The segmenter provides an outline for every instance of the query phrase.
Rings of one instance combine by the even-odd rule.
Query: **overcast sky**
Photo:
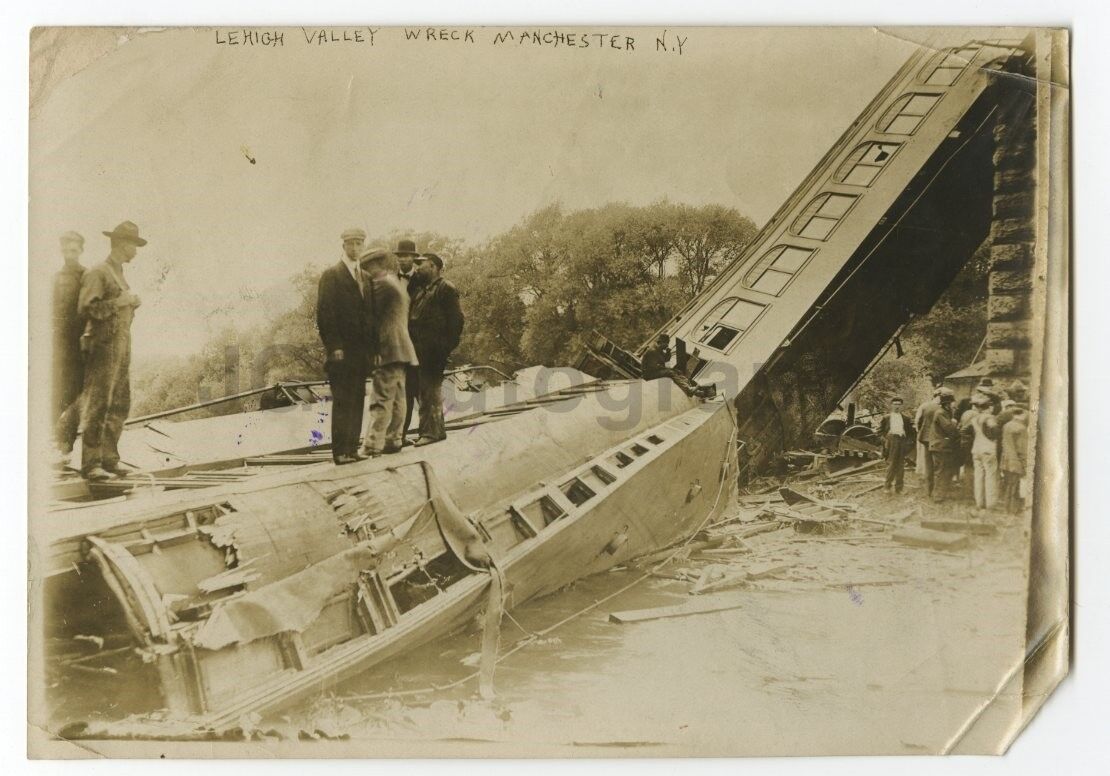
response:
[[[432,230],[479,242],[553,201],[575,209],[617,200],[641,205],[657,200],[732,206],[762,224],[911,53],[911,45],[893,36],[863,29],[681,30],[682,54],[669,30],[666,52],[657,51],[653,27],[611,31],[635,39],[633,51],[615,49],[592,36],[589,48],[492,43],[495,28],[475,29],[473,41],[407,41],[401,28],[381,28],[370,43],[307,44],[300,28],[286,28],[282,48],[223,45],[211,29],[138,34],[45,92],[31,118],[31,291],[60,264],[57,235],[72,228],[85,234],[87,267],[107,255],[107,241],[100,233],[129,218],[150,241],[126,272],[144,302],[133,323],[134,357],[198,350],[209,334],[233,321],[255,322],[288,297],[288,278],[308,262],[322,267],[338,258],[340,231],[355,224],[377,234],[399,229]]]

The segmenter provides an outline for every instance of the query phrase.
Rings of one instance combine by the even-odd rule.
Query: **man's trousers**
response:
[[[910,445],[907,439],[903,436],[891,434],[887,437],[888,466],[884,487],[888,489],[893,485],[896,491],[899,492],[903,491],[905,458]]]
[[[332,397],[331,420],[332,451],[333,459],[343,456],[352,456],[357,455],[362,424],[365,395],[365,383],[368,369],[364,358],[347,353],[343,361],[330,361],[326,366]]]
[[[105,341],[91,343],[85,370],[85,379],[80,416],[84,423],[81,471],[87,473],[98,466],[112,472],[119,463],[118,443],[130,408],[129,366],[130,362],[130,331],[118,333]]]
[[[406,380],[404,364],[390,364],[375,368],[371,375],[372,380],[366,433],[361,452],[368,455],[380,453],[387,449],[397,450],[401,448],[403,436],[403,426],[406,413]]]

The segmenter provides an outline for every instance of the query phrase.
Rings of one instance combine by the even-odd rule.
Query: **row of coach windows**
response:
[[[967,46],[960,48],[943,50],[934,55],[922,71],[919,79],[926,85],[946,86],[952,85],[968,66],[980,49],[980,46]]]
[[[817,250],[780,243],[764,253],[745,275],[744,284],[747,288],[773,296],[778,296],[809,261]],[[723,352],[729,349],[766,309],[766,305],[732,297],[719,302],[704,319],[698,343]],[[825,241],[856,202],[859,196],[835,192],[825,192],[814,198],[791,224],[789,231],[793,236],[820,241]],[[883,140],[865,142],[856,147],[835,171],[833,178],[836,183],[869,188],[901,147],[900,143]],[[916,132],[943,95],[912,91],[899,97],[878,120],[875,128],[884,134],[909,136]],[[954,83],[980,49],[976,45],[938,52],[919,74],[921,82],[929,86],[948,86]]]
[[[920,126],[928,114],[941,98],[941,94],[917,93],[909,93],[902,96],[890,107],[876,125],[878,130],[888,134],[909,135],[914,133]]]

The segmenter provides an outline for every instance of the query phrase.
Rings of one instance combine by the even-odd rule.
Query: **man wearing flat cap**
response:
[[[465,321],[458,292],[454,286],[442,277],[444,262],[436,253],[424,253],[414,261],[419,282],[411,301],[409,329],[419,362],[418,371],[419,436],[415,446],[431,444],[446,439],[442,401],[442,385],[447,364],[451,354],[459,344]]]
[[[342,232],[343,255],[338,262],[324,271],[319,281],[317,305],[317,325],[325,351],[325,367],[332,393],[331,429],[333,461],[339,466],[360,460],[358,450],[370,356],[366,290],[368,280],[357,262],[366,238],[365,230],[354,228]]]
[[[134,222],[124,221],[112,230],[103,232],[110,240],[110,252],[107,259],[84,273],[78,298],[78,314],[87,321],[84,332],[86,358],[81,413],[83,423],[81,473],[89,481],[100,481],[121,474],[118,443],[130,406],[130,382],[131,326],[134,314],[142,301],[130,289],[124,275],[124,266],[135,258],[138,248],[147,245]]]
[[[84,237],[76,232],[68,231],[60,237],[63,266],[55,275],[53,290],[53,386],[52,403],[56,428],[56,442],[60,452],[68,455],[72,450],[78,431],[80,416],[79,399],[83,385],[84,365],[80,344],[85,322],[78,313],[78,300],[85,268],[79,261],[84,248]]]
[[[406,414],[406,369],[417,364],[416,353],[408,331],[409,297],[397,276],[399,264],[395,254],[379,249],[372,249],[363,253],[359,260],[368,277],[368,302],[371,337],[371,352],[372,378],[368,420],[361,453],[370,457],[400,452],[403,444],[403,425]]]

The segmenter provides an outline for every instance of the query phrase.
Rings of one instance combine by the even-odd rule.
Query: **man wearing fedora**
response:
[[[130,330],[135,310],[142,302],[131,290],[124,276],[123,266],[135,258],[138,248],[147,245],[134,222],[124,221],[112,230],[103,232],[110,240],[110,252],[106,260],[86,271],[83,276],[77,304],[78,314],[87,321],[82,337],[86,354],[82,409],[81,414],[83,422],[81,473],[89,481],[101,481],[122,473],[119,460],[118,443],[130,406],[130,386],[129,379],[131,344]]]
[[[53,369],[53,416],[56,426],[56,442],[60,452],[67,455],[71,452],[78,433],[80,416],[80,397],[83,386],[84,361],[80,341],[86,324],[78,313],[78,300],[85,269],[79,260],[84,248],[84,237],[77,232],[69,231],[60,237],[63,266],[55,275],[53,290],[53,322],[54,326]]]
[[[325,367],[332,393],[331,428],[333,461],[339,466],[360,460],[358,453],[359,438],[362,426],[366,379],[369,371],[370,337],[367,308],[367,279],[358,262],[366,237],[364,229],[352,228],[341,233],[343,255],[340,260],[322,273],[318,287],[317,310],[317,325],[325,351]]]

